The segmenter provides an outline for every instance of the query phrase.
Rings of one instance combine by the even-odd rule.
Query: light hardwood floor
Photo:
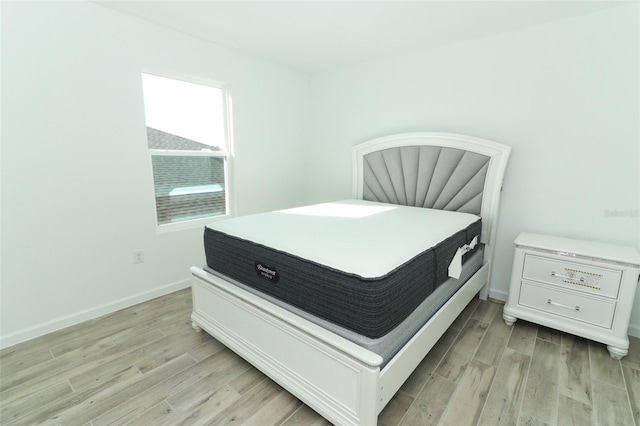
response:
[[[190,326],[191,290],[184,290],[5,349],[0,354],[0,424],[7,425],[58,424],[71,425],[150,425],[225,424],[260,425],[322,425],[328,422],[205,333],[196,333]],[[612,361],[603,345],[521,321],[508,328],[501,318],[502,304],[475,300],[470,303],[380,415],[379,425],[640,425],[640,339],[632,338],[630,354],[621,361]]]

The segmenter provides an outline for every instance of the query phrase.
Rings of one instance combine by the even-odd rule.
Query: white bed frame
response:
[[[191,267],[193,290],[193,328],[199,331],[203,329],[227,346],[334,424],[341,425],[376,425],[378,415],[421,361],[473,297],[479,293],[481,298],[486,299],[490,267],[494,244],[501,186],[510,148],[494,142],[467,136],[437,133],[409,133],[380,138],[354,147],[352,151],[354,171],[353,190],[354,198],[362,198],[363,174],[363,155],[388,148],[421,145],[451,147],[490,156],[482,201],[481,215],[483,222],[482,238],[486,246],[484,264],[462,287],[412,338],[381,370],[383,360],[380,356],[325,329],[199,268]]]

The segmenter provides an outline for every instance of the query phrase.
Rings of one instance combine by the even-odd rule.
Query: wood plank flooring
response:
[[[327,421],[204,332],[196,333],[190,326],[191,292],[187,289],[5,349],[0,352],[0,425],[58,424],[86,426],[119,425],[328,425]],[[631,338],[630,354],[621,361],[611,360],[604,345],[522,321],[508,328],[501,317],[502,304],[474,299],[439,341],[379,416],[379,425],[640,425],[640,339]]]

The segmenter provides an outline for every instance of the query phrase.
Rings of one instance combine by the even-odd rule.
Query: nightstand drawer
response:
[[[567,317],[572,319],[606,328],[611,328],[616,305],[613,301],[595,299],[587,296],[578,295],[574,292],[568,292],[530,282],[523,281],[521,287],[519,304],[557,315]]]
[[[617,297],[620,285],[622,275],[621,271],[604,269],[585,265],[577,263],[565,262],[559,260],[540,257],[532,255],[526,255],[524,262],[523,278],[540,282],[547,283],[587,293],[613,298]]]

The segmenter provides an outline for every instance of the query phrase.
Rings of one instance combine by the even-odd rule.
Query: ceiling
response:
[[[399,0],[377,1],[356,0],[294,1],[158,1],[139,0],[135,1],[96,1],[102,5],[244,53],[264,58],[309,73],[409,52],[427,49],[538,25],[629,3],[614,1],[538,1],[516,0],[490,1],[403,1]]]

